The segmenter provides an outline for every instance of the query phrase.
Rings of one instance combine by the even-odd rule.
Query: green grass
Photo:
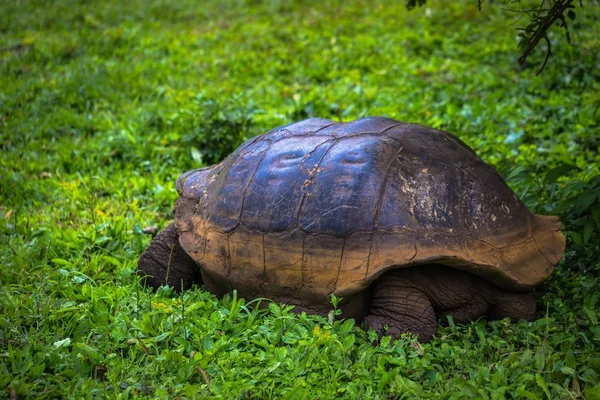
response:
[[[0,8],[0,398],[39,397],[281,398],[453,398],[600,399],[600,152],[600,7],[593,1],[580,11],[571,33],[574,46],[568,45],[559,29],[552,32],[554,56],[541,76],[535,76],[536,68],[518,69],[515,22],[497,6],[476,10],[476,1],[431,2],[429,13],[378,0],[349,2],[232,1],[225,6],[216,1],[4,1]],[[151,225],[167,226],[176,196],[174,181],[181,172],[220,160],[245,139],[282,124],[313,116],[349,120],[368,115],[382,115],[455,132],[500,172],[534,212],[560,214],[569,241],[565,258],[547,282],[537,290],[538,319],[532,323],[487,322],[483,319],[467,325],[443,324],[431,344],[419,344],[409,338],[396,341],[382,340],[350,322],[291,313],[288,307],[273,304],[260,310],[234,295],[219,300],[200,287],[179,295],[164,289],[155,294],[140,286],[134,273],[138,257],[151,238],[141,230]],[[532,64],[543,61],[542,50],[531,58]]]

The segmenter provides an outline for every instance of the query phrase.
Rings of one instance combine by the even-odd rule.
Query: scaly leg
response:
[[[415,333],[421,342],[428,342],[436,332],[437,324],[436,317],[433,306],[427,295],[405,275],[401,269],[386,273],[383,279],[379,279],[373,284],[370,308],[368,314],[364,320],[364,328],[373,328],[380,336],[387,334],[395,339],[404,333]]]
[[[202,280],[199,267],[180,246],[177,231],[174,224],[170,224],[153,239],[149,246],[142,254],[138,262],[138,272],[144,279],[145,284],[150,286],[155,289],[161,286],[166,285],[171,286],[177,291],[189,289],[194,283],[201,284]]]

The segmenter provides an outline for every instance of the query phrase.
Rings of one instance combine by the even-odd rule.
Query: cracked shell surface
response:
[[[513,290],[526,290],[539,284],[548,276],[563,254],[565,243],[558,218],[532,214],[493,169],[482,161],[472,150],[452,134],[418,125],[403,123],[385,118],[366,118],[347,123],[337,123],[324,119],[312,119],[281,127],[249,140],[219,164],[183,174],[176,183],[180,197],[175,207],[175,218],[182,246],[201,266],[204,282],[212,292],[225,293],[235,288],[245,296],[275,296],[292,300],[307,307],[327,301],[330,293],[352,298],[389,269],[431,263],[445,264],[484,277],[498,286]]]

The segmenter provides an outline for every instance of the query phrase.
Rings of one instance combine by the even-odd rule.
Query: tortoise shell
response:
[[[325,119],[311,119],[278,128],[249,140],[219,164],[185,173],[178,179],[177,188],[180,197],[175,206],[175,219],[182,247],[200,265],[204,282],[212,292],[223,294],[236,288],[243,296],[275,296],[292,304],[298,299],[307,299],[305,303],[327,303],[330,294],[351,298],[362,291],[383,273],[394,268],[434,263],[447,265],[470,272],[506,289],[525,290],[541,283],[550,273],[563,254],[565,243],[558,218],[532,214],[493,169],[485,163],[466,145],[452,134],[419,125],[403,123],[385,118],[366,118],[347,123],[338,123]]]

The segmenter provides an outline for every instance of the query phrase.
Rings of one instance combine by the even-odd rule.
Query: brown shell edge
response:
[[[531,234],[528,239],[517,241],[523,232],[513,232],[494,237],[495,242],[507,243],[505,247],[497,248],[483,238],[466,237],[462,243],[447,237],[436,240],[432,238],[416,238],[412,258],[397,263],[389,262],[392,254],[409,254],[412,247],[401,248],[392,245],[387,249],[379,249],[386,255],[378,255],[389,261],[382,264],[371,265],[370,271],[365,281],[365,286],[369,285],[385,272],[397,268],[434,263],[446,265],[477,275],[505,289],[517,291],[529,290],[542,283],[551,273],[556,265],[562,258],[567,240],[561,231],[561,224],[558,217],[532,214]],[[378,254],[372,254],[372,261],[376,261]]]

